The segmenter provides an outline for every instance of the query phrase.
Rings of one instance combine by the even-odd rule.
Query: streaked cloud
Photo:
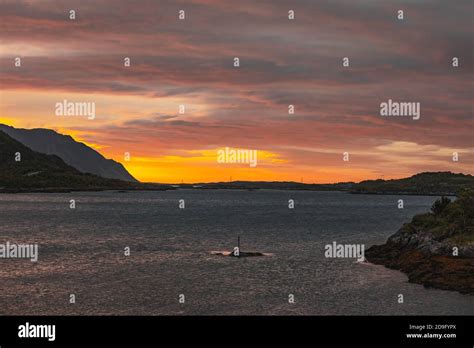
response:
[[[22,127],[43,127],[56,129],[74,136],[122,163],[123,152],[131,152],[134,161],[123,164],[139,179],[171,182],[188,170],[186,181],[213,181],[231,176],[235,179],[276,180],[343,181],[379,177],[400,177],[427,170],[447,170],[474,173],[472,99],[473,60],[472,41],[472,2],[465,0],[450,2],[439,0],[430,1],[270,0],[187,0],[138,1],[74,0],[3,0],[0,4],[0,78],[1,84],[0,121]],[[224,169],[204,160],[206,152],[224,146],[255,149],[275,155],[282,162],[255,169],[230,167]],[[56,117],[52,112],[54,103],[63,99],[96,101],[97,118],[94,122]],[[421,102],[421,120],[415,120],[379,117],[379,104],[389,99]],[[449,160],[452,150],[461,153],[461,162],[455,163]],[[402,23],[395,18],[397,9],[404,9],[406,18]],[[348,164],[340,161],[343,150],[352,154]],[[70,9],[76,10],[77,19],[71,22],[67,16]],[[342,57],[350,57],[350,68],[342,68]],[[179,9],[186,10],[186,20],[180,21],[177,17]],[[131,68],[123,67],[123,57],[131,57]],[[288,9],[295,10],[296,20],[288,21]],[[21,69],[13,65],[14,57],[22,57]],[[240,58],[241,66],[235,69],[232,64],[234,56]],[[453,69],[450,61],[459,56],[460,66]],[[295,104],[295,115],[288,115],[288,104]],[[177,113],[180,104],[187,106],[184,114]]]

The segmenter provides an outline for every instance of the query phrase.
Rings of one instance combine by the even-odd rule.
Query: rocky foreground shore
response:
[[[396,233],[389,238],[385,244],[373,246],[366,251],[365,255],[368,261],[376,264],[380,264],[390,268],[399,270],[407,274],[410,282],[422,284],[427,287],[458,291],[467,294],[474,294],[474,190],[464,190],[454,202],[444,197],[434,203],[430,213],[415,216],[411,222],[406,224]]]

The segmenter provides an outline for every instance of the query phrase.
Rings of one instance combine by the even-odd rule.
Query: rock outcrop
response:
[[[464,190],[455,201],[451,202],[444,197],[433,205],[431,213],[424,214],[415,216],[411,222],[405,225],[396,233],[389,238],[385,244],[373,246],[366,251],[365,255],[368,261],[377,264],[381,264],[393,269],[397,269],[407,274],[410,282],[422,284],[428,287],[458,291],[462,293],[474,294],[474,190]]]

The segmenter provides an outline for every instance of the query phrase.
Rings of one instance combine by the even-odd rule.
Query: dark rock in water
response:
[[[246,257],[261,256],[265,256],[265,254],[260,252],[240,252],[239,255],[235,255],[232,251],[229,256],[236,257]]]
[[[462,293],[474,293],[474,258],[469,258],[455,257],[451,256],[429,255],[418,250],[406,248],[399,244],[386,244],[369,248],[365,253],[366,258],[371,262],[376,264],[380,264],[393,269],[399,270],[407,274],[410,282],[415,283],[422,284],[426,286],[441,289],[458,291]]]
[[[220,256],[235,257],[237,258],[242,257],[249,257],[266,256],[270,256],[273,254],[258,252],[240,252],[238,256],[234,254],[234,251],[212,251],[211,254]]]
[[[248,257],[265,256],[269,256],[272,254],[267,254],[259,252],[242,252],[240,246],[240,236],[238,236],[237,241],[237,245],[232,251],[212,252],[211,253],[215,255],[225,256],[238,257],[236,258],[243,257]]]

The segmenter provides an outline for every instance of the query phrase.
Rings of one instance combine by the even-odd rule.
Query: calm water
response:
[[[335,192],[276,191],[181,190],[164,192],[44,194],[0,195],[0,243],[39,243],[39,261],[0,259],[0,314],[140,314],[151,315],[170,314],[254,314],[311,315],[340,314],[474,314],[474,297],[449,291],[426,289],[419,285],[409,284],[404,274],[375,265],[358,263],[351,259],[324,259],[324,245],[330,243],[364,243],[366,247],[383,242],[415,214],[427,211],[437,197],[403,196],[406,209],[397,209],[398,196],[353,195]],[[210,255],[212,250],[231,250],[240,234],[243,249],[267,252],[274,256],[239,259]],[[288,198],[296,201],[296,209],[288,210]],[[178,199],[185,199],[186,209],[178,209]],[[405,304],[397,304],[397,294],[404,294]],[[69,209],[69,201],[76,198],[76,210]],[[178,304],[178,294],[185,294],[185,304]],[[295,294],[295,304],[288,304],[288,294]],[[70,293],[76,294],[76,304],[69,304]],[[123,250],[128,245],[131,249],[131,256],[125,257]]]

